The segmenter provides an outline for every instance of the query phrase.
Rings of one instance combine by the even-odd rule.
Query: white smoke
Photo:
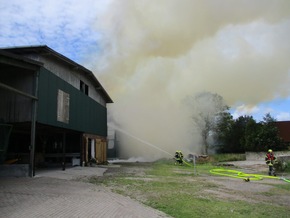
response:
[[[242,102],[246,104],[255,105],[259,102],[289,95],[290,64],[289,60],[290,52],[289,34],[290,30],[290,2],[281,0],[273,1],[268,0],[262,1],[242,0],[238,1],[222,0],[211,1],[185,0],[181,1],[173,0],[150,1],[146,0],[124,0],[122,1],[113,1],[97,20],[96,28],[103,33],[102,46],[103,52],[95,61],[95,71],[114,101],[109,107],[110,119],[121,126],[120,128],[141,139],[149,142],[173,154],[176,149],[196,152],[200,152],[200,134],[194,130],[190,118],[191,111],[187,111],[181,103],[185,96],[194,95],[199,92],[206,91],[217,93],[223,97],[229,106]],[[122,134],[121,138],[122,150],[126,156],[163,156],[162,152],[147,146],[135,139]]]

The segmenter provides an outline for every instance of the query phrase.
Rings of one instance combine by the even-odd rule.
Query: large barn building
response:
[[[28,171],[30,176],[35,175],[35,169],[39,167],[58,166],[64,169],[66,165],[87,165],[92,160],[101,163],[106,161],[107,137],[107,104],[113,102],[109,95],[91,71],[44,45],[44,46],[17,47],[0,49],[0,97],[1,101],[0,110],[0,164],[15,162],[29,166]]]

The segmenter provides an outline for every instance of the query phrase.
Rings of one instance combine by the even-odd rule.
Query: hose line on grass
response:
[[[231,170],[219,168],[218,169],[214,169],[210,170],[210,173],[218,175],[231,177],[234,178],[242,179],[246,181],[255,180],[261,180],[265,178],[266,179],[280,179],[285,181],[286,182],[290,183],[290,180],[283,177],[268,176],[264,175],[254,174],[249,174],[234,170]]]
[[[194,167],[194,165],[190,164],[183,160],[183,163],[187,165],[187,166]]]

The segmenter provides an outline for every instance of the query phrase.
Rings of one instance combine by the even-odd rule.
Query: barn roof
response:
[[[95,76],[92,71],[91,71],[79,64],[59,53],[52,49],[46,45],[39,45],[37,46],[30,46],[2,48],[1,50],[11,52],[11,53],[21,55],[33,53],[41,54],[50,55],[65,63],[69,65],[75,69],[77,69],[84,73],[90,80],[92,80],[95,85],[96,85],[95,88],[102,94],[106,101],[106,103],[113,103],[113,101],[109,95]]]

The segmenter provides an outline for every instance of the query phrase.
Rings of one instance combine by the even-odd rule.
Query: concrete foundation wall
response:
[[[29,175],[29,165],[27,164],[16,164],[14,165],[0,165],[0,177],[28,177]]]
[[[246,152],[246,160],[264,160],[266,153],[267,152]],[[274,155],[279,159],[280,156],[280,159],[286,160],[290,160],[290,151],[279,151],[275,152],[274,150]]]

